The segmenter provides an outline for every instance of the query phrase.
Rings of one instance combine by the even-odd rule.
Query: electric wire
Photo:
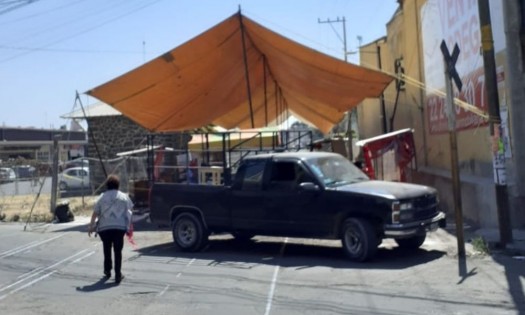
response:
[[[66,8],[87,0],[79,0],[72,2],[68,2],[67,4],[51,9],[50,9],[40,12],[28,15],[12,20],[6,21],[0,23],[0,26],[10,24],[16,24],[16,23],[30,19],[34,19],[36,17],[49,14]]]
[[[4,1],[0,2],[0,6],[6,6],[8,7],[4,9],[0,9],[0,15],[2,15],[20,8],[35,2],[39,0],[13,0],[11,1]]]
[[[70,35],[64,36],[55,40],[49,42],[45,44],[35,47],[31,50],[27,50],[20,53],[6,58],[0,59],[0,63],[3,63],[12,60],[39,50],[44,49],[59,43],[65,41],[96,29],[116,21],[127,16],[151,6],[163,0],[154,0],[145,3],[139,6],[111,18],[112,19],[107,19],[99,23],[83,29],[74,33]]]

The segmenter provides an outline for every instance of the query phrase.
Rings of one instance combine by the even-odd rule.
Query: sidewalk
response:
[[[505,249],[499,247],[500,233],[498,228],[476,228],[465,222],[463,226],[464,239],[465,243],[471,243],[476,238],[481,237],[492,251],[497,252],[503,252],[508,255],[513,256],[525,256],[525,229],[513,229],[513,242],[507,245]],[[456,225],[452,218],[450,221],[448,216],[447,219],[447,225],[444,230],[452,235],[456,236]]]
[[[513,242],[508,244],[505,249],[500,249],[505,251],[508,254],[514,256],[525,256],[525,229],[513,229]],[[491,249],[499,250],[497,246],[500,239],[499,229],[495,228],[494,229],[482,228],[474,231],[475,235],[483,238],[489,245]]]

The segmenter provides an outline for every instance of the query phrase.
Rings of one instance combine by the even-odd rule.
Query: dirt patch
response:
[[[27,221],[29,217],[31,222],[52,222],[55,218],[54,214],[51,210],[51,196],[50,194],[38,196],[34,195],[0,196],[0,221],[8,222],[17,221]],[[57,204],[68,202],[70,211],[76,216],[91,215],[97,196],[86,196],[84,197],[75,197],[59,199],[57,200]]]

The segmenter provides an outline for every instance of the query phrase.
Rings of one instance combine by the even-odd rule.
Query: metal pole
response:
[[[384,93],[382,92],[380,96],[381,110],[382,133],[387,133],[387,125],[386,110],[384,98]],[[382,70],[381,50],[380,45],[380,44],[376,42],[377,55],[378,69]]]
[[[344,54],[344,61],[347,62],[347,46],[346,31],[346,27],[345,18],[344,15],[342,19],[343,27],[343,36]]]
[[[508,196],[505,172],[505,149],[503,145],[501,150],[499,144],[502,134],[500,131],[501,123],[498,92],[497,85],[496,66],[495,62],[493,40],[491,25],[490,9],[488,0],[478,0],[478,4],[482,41],[482,47],[487,97],[488,101],[489,121],[490,134],[492,138],[493,165],[495,184],[496,200],[498,211],[498,215],[500,239],[500,243],[503,247],[513,239],[508,206]]]
[[[425,116],[426,107],[425,100],[425,93],[423,88],[419,88],[419,100],[421,105],[418,106],[419,110],[421,125],[423,146],[421,151],[423,152],[423,162],[424,166],[428,166],[428,162],[427,137],[427,124]],[[414,7],[414,15],[416,23],[415,29],[417,38],[417,51],[418,69],[419,81],[423,81],[424,74],[423,73],[423,55],[421,51],[422,40],[421,31],[421,26],[419,14],[419,5],[417,0],[416,0],[416,4]]]
[[[465,258],[465,251],[462,206],[460,180],[458,157],[455,109],[452,82],[449,75],[448,67],[445,61],[445,68],[446,100],[450,143],[451,163],[451,170],[453,191],[456,231],[458,254],[460,258]]]
[[[346,132],[348,136],[348,142],[347,157],[352,162],[354,153],[353,152],[353,143],[352,138],[353,140],[352,123],[352,115],[357,115],[355,108],[346,112],[347,122],[347,128]],[[328,19],[324,21],[318,19],[318,23],[335,23],[342,22],[343,26],[343,43],[344,49],[343,53],[344,57],[344,61],[347,62],[347,57],[348,53],[347,49],[346,28],[346,20],[344,16],[341,21],[338,16],[337,20],[332,20]]]
[[[264,54],[263,59],[263,65],[264,85],[264,99],[265,119],[265,125],[267,128],[268,124],[268,107],[267,88],[267,68],[268,66],[266,57]]]
[[[61,135],[55,135],[53,139],[53,158],[52,177],[51,198],[50,205],[51,209],[50,210],[51,213],[55,214],[55,210],[57,201],[57,192],[58,172],[59,150],[59,140],[61,137]]]
[[[243,52],[243,57],[245,72],[245,76],[246,80],[247,90],[249,106],[251,122],[251,129],[255,128],[254,121],[253,109],[251,91],[251,87],[249,77],[248,64],[246,51],[245,36],[245,31],[242,19],[242,15],[239,7],[239,18],[241,31],[241,35]]]

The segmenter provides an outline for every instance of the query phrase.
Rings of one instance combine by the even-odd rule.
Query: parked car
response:
[[[11,182],[15,181],[17,177],[15,171],[11,168],[6,167],[2,167],[1,169],[0,167],[0,182],[2,183],[7,182]]]
[[[60,190],[77,189],[82,188],[87,188],[90,186],[89,169],[81,167],[72,167],[74,168],[69,168],[58,174],[58,184]]]
[[[36,175],[36,171],[35,167],[28,165],[17,165],[19,166],[14,166],[13,169],[15,171],[17,178],[21,179],[22,180],[28,180],[34,178]]]
[[[61,169],[67,169],[75,167],[79,167],[88,168],[89,166],[89,162],[87,159],[83,158],[77,158],[77,159],[66,161],[64,162],[60,165]]]

